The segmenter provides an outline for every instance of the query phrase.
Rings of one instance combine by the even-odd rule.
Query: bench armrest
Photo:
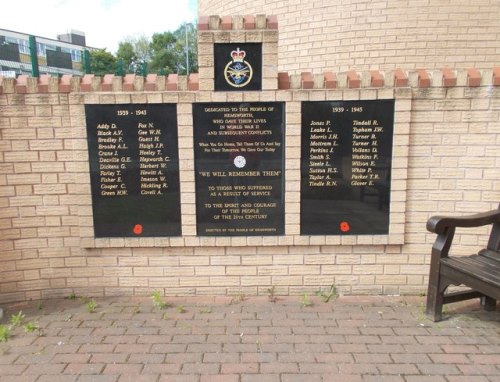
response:
[[[500,208],[486,212],[461,217],[439,216],[432,216],[427,222],[426,227],[428,231],[439,234],[443,233],[448,227],[477,227],[496,223],[500,223]]]

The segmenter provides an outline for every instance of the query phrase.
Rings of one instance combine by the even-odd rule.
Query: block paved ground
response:
[[[83,298],[44,301],[41,306],[36,302],[3,306],[5,315],[2,323],[7,324],[11,315],[21,310],[26,316],[23,323],[35,322],[41,330],[25,334],[22,327],[12,328],[12,335],[7,342],[0,342],[0,382],[15,381],[59,382],[66,381],[118,381],[275,382],[386,381],[431,382],[500,381],[500,312],[479,312],[477,301],[452,305],[449,309],[449,318],[439,323],[428,321],[423,314],[424,298],[388,297],[342,297],[333,302],[324,303],[318,297],[310,298],[313,306],[305,306],[299,297],[280,298],[275,303],[264,297],[237,298],[213,297],[181,298],[163,298],[173,305],[161,310],[154,307],[151,298],[120,298],[96,298],[98,305],[94,313],[88,313]]]

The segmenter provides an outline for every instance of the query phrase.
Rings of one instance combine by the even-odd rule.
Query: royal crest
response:
[[[228,62],[224,69],[224,75],[227,83],[232,86],[236,88],[241,88],[247,85],[251,81],[253,74],[253,70],[251,65],[245,60],[246,52],[238,47],[236,50],[231,51],[231,56],[232,60]]]

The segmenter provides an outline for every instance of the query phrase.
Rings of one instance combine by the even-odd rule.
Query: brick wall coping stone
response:
[[[265,29],[270,30],[278,30],[278,21],[276,15],[269,15],[257,14],[259,15],[229,16],[220,16],[216,15],[208,16],[200,16],[198,20],[198,30],[203,32],[206,31],[221,30],[225,31],[236,30],[254,30],[256,29],[261,30]]]
[[[500,67],[495,67],[491,70],[479,70],[474,68],[453,70],[447,67],[441,70],[429,70],[421,69],[405,71],[401,69],[390,71],[380,71],[358,72],[354,70],[339,73],[327,72],[320,74],[305,72],[290,75],[285,72],[278,72],[278,90],[299,89],[332,89],[355,88],[406,87],[418,88],[441,87],[459,87],[500,86]],[[111,74],[107,74],[101,77],[93,74],[87,74],[82,77],[69,75],[64,75],[60,78],[44,75],[36,78],[25,75],[21,75],[16,78],[7,78],[0,76],[0,93],[15,93],[19,94],[34,93],[104,92],[163,91],[199,91],[199,73],[192,73],[187,76],[172,74],[165,76],[154,74],[150,74],[144,77],[133,74],[128,74],[122,77]]]

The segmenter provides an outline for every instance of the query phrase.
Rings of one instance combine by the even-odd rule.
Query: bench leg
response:
[[[492,298],[487,296],[483,296],[482,298],[481,296],[481,306],[483,310],[488,311],[495,311],[496,309],[496,300]]]
[[[438,288],[433,288],[429,287],[427,298],[426,314],[430,317],[429,318],[435,322],[442,321],[442,310],[444,298],[444,294],[439,292]]]
[[[442,317],[442,310],[444,299],[444,291],[446,288],[443,289],[441,283],[444,281],[440,274],[440,267],[439,258],[433,257],[431,265],[428,288],[427,295],[426,313],[429,318],[435,322],[441,321]]]
[[[429,276],[429,281],[426,312],[433,321],[440,321],[442,318],[442,309],[444,301],[444,294],[447,288],[450,283],[441,274],[441,259],[447,256],[449,250],[452,242],[455,231],[455,227],[448,227],[443,234],[439,234],[434,243],[431,254],[431,260]]]

